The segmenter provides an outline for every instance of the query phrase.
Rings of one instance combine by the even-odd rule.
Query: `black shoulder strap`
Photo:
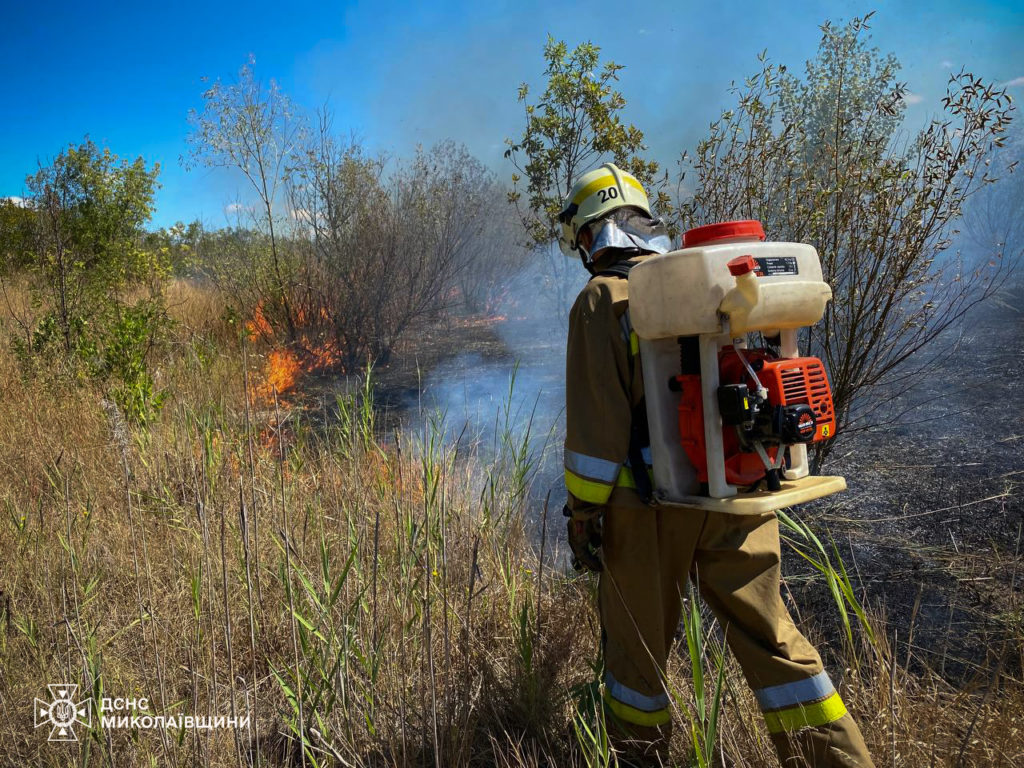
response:
[[[650,435],[645,402],[646,398],[642,398],[633,409],[631,415],[631,421],[630,440],[628,454],[630,465],[637,493],[645,503],[650,503],[653,495],[653,489],[651,480],[643,454],[643,448],[650,446]]]

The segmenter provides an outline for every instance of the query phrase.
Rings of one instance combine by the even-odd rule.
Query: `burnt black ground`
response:
[[[847,439],[823,471],[846,476],[849,490],[832,501],[804,509],[805,520],[831,533],[869,604],[884,612],[888,632],[906,652],[909,639],[913,658],[954,678],[984,675],[1002,660],[1004,674],[1021,675],[1023,630],[1019,585],[1024,576],[1022,549],[1024,462],[1024,382],[1020,371],[1024,346],[1024,290],[1019,285],[980,308],[936,343],[952,352],[939,368],[925,375],[914,389],[892,400],[892,413],[906,413],[898,422]],[[837,635],[830,599],[818,586],[794,589],[799,599]],[[789,572],[806,576],[806,566],[791,554],[785,559]]]

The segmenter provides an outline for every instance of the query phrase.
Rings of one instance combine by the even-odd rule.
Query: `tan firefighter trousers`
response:
[[[776,514],[737,515],[645,506],[629,489],[616,488],[605,509],[603,533],[604,571],[600,577],[599,597],[604,646],[606,707],[616,728],[663,754],[670,722],[670,702],[660,678],[681,618],[681,600],[690,573],[695,574],[701,595],[724,629],[727,642],[755,694],[783,767],[866,768],[874,766],[859,730],[822,667],[818,653],[796,628],[780,596],[780,544]]]

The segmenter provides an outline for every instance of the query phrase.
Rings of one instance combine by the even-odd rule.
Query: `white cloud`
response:
[[[911,105],[920,103],[925,99],[922,95],[908,91],[903,94],[903,100],[906,104]]]
[[[1003,82],[1003,87],[1013,87],[1024,86],[1024,75],[1010,80],[1004,83]]]
[[[943,60],[941,63],[941,67],[945,69],[951,69],[953,65],[952,61],[948,60]]]
[[[224,211],[225,215],[230,216],[238,215],[247,209],[245,205],[236,202],[228,204],[224,207]]]
[[[0,201],[3,201],[11,203],[14,205],[22,208],[27,207],[27,203],[24,198],[17,196],[8,196],[6,197],[0,197]]]

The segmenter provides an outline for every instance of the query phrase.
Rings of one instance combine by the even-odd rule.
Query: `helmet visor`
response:
[[[638,210],[623,208],[616,211],[611,215],[588,225],[593,239],[587,252],[593,256],[608,248],[658,253],[666,253],[672,249],[671,240],[662,219],[654,219]]]

